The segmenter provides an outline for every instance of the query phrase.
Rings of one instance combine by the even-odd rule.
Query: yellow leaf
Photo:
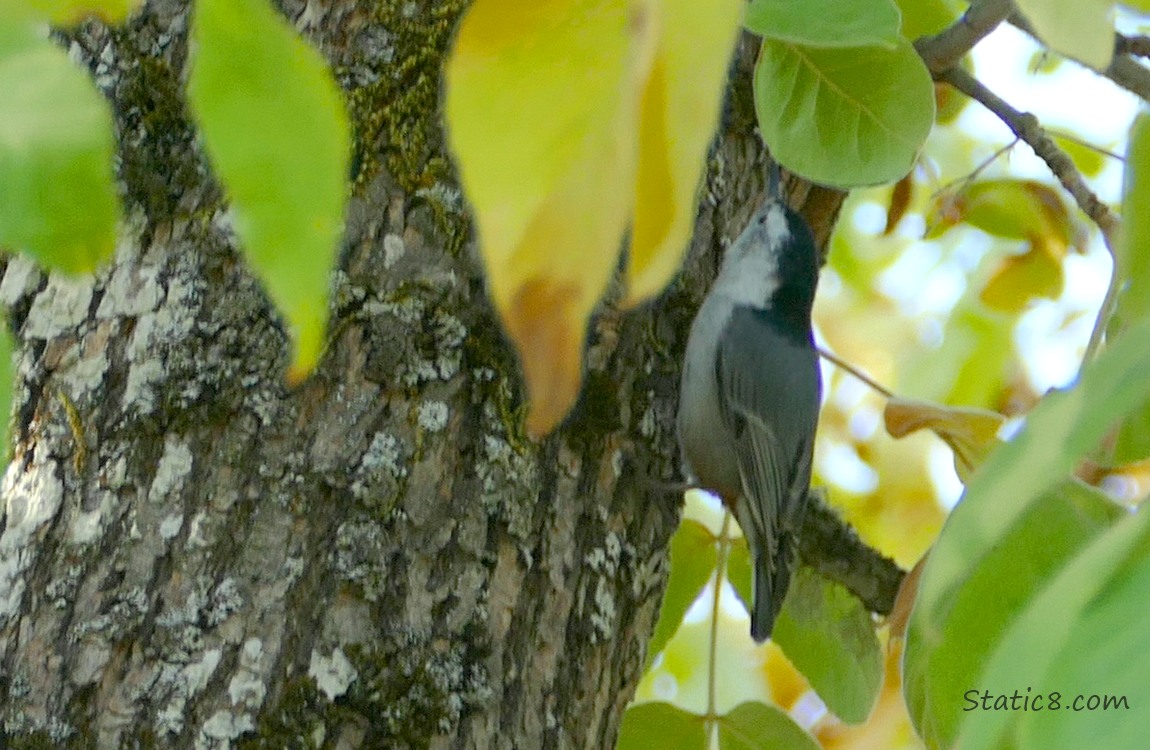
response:
[[[1050,251],[1060,258],[1078,241],[1079,230],[1068,206],[1059,193],[1049,186],[1034,180],[996,179],[976,182],[957,195],[942,194],[936,209],[945,227],[965,222],[993,235],[1006,238],[1044,242]]]
[[[997,434],[1005,420],[1002,415],[988,410],[965,407],[951,407],[924,402],[898,398],[889,399],[884,411],[884,422],[887,432],[897,439],[919,430],[930,429],[949,445],[954,453],[956,472],[964,482],[999,443]]]
[[[445,71],[448,135],[465,193],[474,210],[481,252],[494,302],[522,360],[530,404],[528,429],[536,435],[552,430],[574,403],[581,380],[581,358],[588,318],[617,267],[620,245],[628,223],[634,221],[628,278],[630,301],[637,302],[659,290],[677,268],[691,231],[702,164],[716,122],[723,81],[742,12],[741,0],[699,4],[685,0],[543,0],[531,4],[508,0],[475,0],[463,20]]]
[[[616,267],[619,244],[632,208],[638,103],[648,73],[658,21],[655,3],[623,0],[544,0],[527,4],[511,0],[476,0],[464,17],[446,69],[446,111],[450,141],[458,163],[462,185],[474,209],[483,259],[494,302],[522,358],[530,402],[529,430],[537,435],[552,430],[574,402],[581,379],[580,362],[586,321]]]
[[[450,142],[458,161],[462,183],[476,214],[482,248],[496,293],[506,295],[511,285],[506,270],[535,214],[569,172],[591,161],[599,168],[631,175],[638,93],[647,69],[644,61],[655,21],[647,4],[632,12],[628,0],[546,0],[528,5],[511,0],[476,0],[464,17],[446,71],[446,110]],[[600,205],[630,203],[615,174],[604,175],[599,184],[612,193],[600,196]],[[602,223],[603,215],[580,217]],[[512,277],[533,275],[522,271]]]
[[[609,209],[596,203],[602,196],[593,189],[599,175],[591,164],[578,166],[541,207],[524,234],[511,269],[518,275],[505,309],[501,306],[504,324],[519,353],[528,390],[529,408],[526,427],[530,436],[539,437],[554,429],[577,399],[582,379],[581,363],[587,320],[616,265],[614,246],[624,216],[617,208],[617,222],[595,222],[593,215]],[[585,252],[594,247],[600,252]],[[524,275],[530,268],[532,275]]]
[[[893,641],[903,639],[917,592],[922,571],[929,556],[929,549],[905,576],[900,584],[891,612],[887,619],[891,641],[888,645],[888,648],[893,645]]]
[[[658,293],[677,271],[691,236],[697,206],[698,186],[704,170],[706,154],[717,124],[730,57],[742,19],[744,3],[739,0],[716,0],[704,4],[693,0],[662,0],[661,27],[651,73],[642,97],[639,136],[639,158],[634,217],[628,269],[628,304],[636,304]]]
[[[980,293],[979,298],[992,309],[1016,314],[1022,312],[1032,299],[1037,297],[1056,299],[1062,292],[1064,280],[1062,262],[1049,251],[1044,243],[1036,242],[1030,250],[1021,255],[1008,257],[1001,261]]]
[[[115,24],[123,22],[141,4],[140,0],[31,0],[27,3],[36,11],[48,17],[54,25],[75,25],[88,17],[96,17],[107,23]]]

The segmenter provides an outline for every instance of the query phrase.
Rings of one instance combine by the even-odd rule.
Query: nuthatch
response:
[[[677,426],[685,473],[692,484],[716,493],[734,514],[746,538],[753,561],[752,637],[758,642],[768,639],[790,583],[810,482],[814,438],[820,402],[821,378],[811,325],[811,311],[818,278],[818,257],[811,232],[804,219],[772,196],[760,207],[738,239],[726,251],[720,271],[691,326],[682,373]]]

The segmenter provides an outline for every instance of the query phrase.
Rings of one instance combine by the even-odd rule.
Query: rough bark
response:
[[[439,115],[439,69],[461,2],[284,2],[285,15],[327,55],[347,93],[357,137],[353,197],[333,288],[330,347],[317,374],[294,391],[282,383],[287,345],[277,316],[238,253],[220,189],[213,182],[179,94],[186,71],[188,6],[177,0],[154,0],[121,30],[90,23],[63,41],[90,69],[115,110],[126,215],[115,262],[89,280],[46,276],[22,258],[5,263],[0,295],[20,344],[13,458],[4,481],[0,544],[0,746],[12,747],[610,748],[641,669],[667,570],[667,545],[680,513],[673,429],[679,355],[722,237],[736,234],[761,188],[761,162],[745,96],[735,95],[711,161],[687,273],[657,303],[624,315],[608,302],[592,324],[585,393],[559,433],[536,445],[521,434],[522,382],[485,294],[462,202],[444,152]]]
[[[60,41],[90,69],[115,110],[126,215],[115,262],[90,280],[46,276],[25,258],[4,263],[0,297],[20,343],[14,447],[0,519],[0,747],[610,748],[636,683],[657,611],[680,500],[672,427],[679,359],[689,320],[715,267],[715,250],[741,227],[763,186],[747,81],[753,45],[742,50],[723,127],[711,157],[695,237],[684,274],[658,302],[624,315],[607,300],[592,325],[584,396],[559,433],[537,445],[521,434],[522,382],[488,302],[461,199],[443,149],[439,110],[439,67],[462,3],[284,4],[285,14],[327,54],[347,95],[356,133],[353,198],[333,284],[329,351],[316,375],[294,391],[282,383],[287,344],[274,310],[239,255],[223,196],[212,178],[179,94],[186,73],[188,6],[174,0],[154,0],[121,30],[92,23]],[[842,196],[796,187],[821,240],[827,238]]]

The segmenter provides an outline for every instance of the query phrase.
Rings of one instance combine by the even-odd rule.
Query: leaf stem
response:
[[[836,355],[820,347],[817,347],[818,354],[823,358],[852,375],[870,387],[883,396],[888,399],[896,398],[896,395],[891,391],[875,381],[854,366],[841,359]]]
[[[716,562],[713,591],[708,662],[707,703],[706,714],[708,743],[713,743],[717,724],[718,715],[716,706],[717,684],[717,660],[718,624],[726,566],[731,544],[730,530],[731,514],[729,510],[725,510],[718,540],[719,546]]]

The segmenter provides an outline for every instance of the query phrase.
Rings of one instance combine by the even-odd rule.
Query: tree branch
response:
[[[937,35],[923,37],[915,41],[915,47],[929,70],[933,73],[942,72],[957,64],[966,53],[1010,16],[1014,8],[1012,0],[976,0],[956,22]]]
[[[1150,102],[1150,70],[1124,54],[1124,37],[1116,33],[1115,54],[1109,66],[1101,74],[1119,86],[1140,97],[1143,101]],[[1040,43],[1043,43],[1027,20],[1019,13],[1015,12],[1010,15],[1008,22]],[[1145,37],[1137,37],[1131,42],[1140,51],[1131,53],[1145,55],[1150,43]]]
[[[883,615],[890,614],[905,572],[892,560],[863,542],[852,527],[840,518],[826,502],[821,491],[808,492],[808,504],[800,539],[800,556],[803,562],[825,577],[845,587],[871,611]]]
[[[1150,37],[1144,35],[1128,36],[1120,34],[1116,34],[1116,39],[1115,54],[1120,55],[1129,55],[1150,58]]]
[[[1001,119],[1016,136],[1028,144],[1037,156],[1045,162],[1055,176],[1084,212],[1100,229],[1107,246],[1113,256],[1118,226],[1118,220],[1105,203],[1101,201],[1087,185],[1067,154],[1059,148],[1043,129],[1034,115],[1018,111],[961,68],[953,67],[935,74],[935,79],[947,83],[983,105]]]
[[[1069,157],[1049,137],[1034,115],[1018,111],[961,68],[956,66],[935,75],[936,80],[944,81],[985,106],[996,115],[1043,160],[1081,209],[1099,228],[1111,257],[1116,259],[1116,246],[1119,221],[1105,204],[1091,191]],[[1118,276],[1112,273],[1110,285],[1099,312],[1082,360],[1083,366],[1090,362],[1101,345],[1105,327],[1113,308],[1117,290]]]

